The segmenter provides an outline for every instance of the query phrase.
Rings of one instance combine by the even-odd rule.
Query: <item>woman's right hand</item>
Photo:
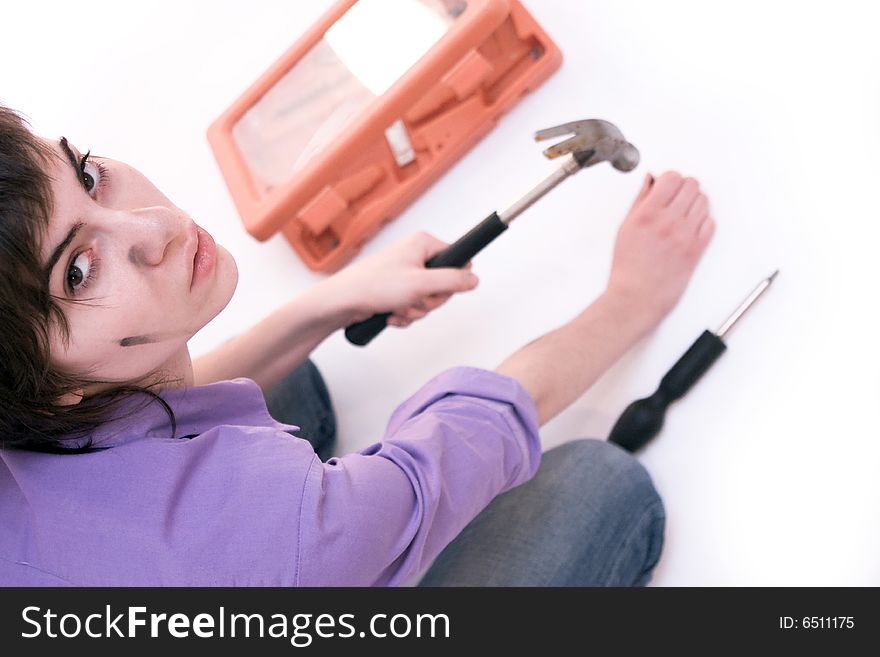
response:
[[[450,245],[427,233],[420,231],[404,238],[375,253],[348,266],[325,280],[326,285],[336,290],[325,295],[329,298],[333,298],[345,316],[342,326],[365,320],[376,313],[389,312],[388,325],[405,327],[442,305],[454,294],[475,289],[479,279],[470,271],[470,262],[463,268],[446,267],[431,269],[425,267],[425,262]]]
[[[700,258],[714,233],[715,223],[709,212],[708,198],[700,190],[698,181],[668,170],[656,179],[647,173],[643,186],[619,229],[615,243],[607,293],[617,298],[635,313],[644,313],[647,321],[657,323],[674,308],[683,293]]]

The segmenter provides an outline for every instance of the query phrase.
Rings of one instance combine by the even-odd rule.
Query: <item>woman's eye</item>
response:
[[[67,273],[66,282],[68,287],[72,292],[76,292],[79,288],[83,286],[83,282],[89,281],[90,277],[91,262],[85,252],[78,255],[71,263]]]
[[[82,163],[82,180],[86,190],[90,193],[97,189],[100,179],[100,167],[95,163],[87,160]]]

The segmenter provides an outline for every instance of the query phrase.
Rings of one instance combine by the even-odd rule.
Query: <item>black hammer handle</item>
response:
[[[508,225],[501,220],[497,212],[493,213],[454,243],[432,257],[425,264],[425,268],[461,268],[486,246],[507,229]],[[387,326],[387,320],[391,313],[378,313],[363,321],[349,325],[345,330],[345,337],[354,345],[365,346]]]

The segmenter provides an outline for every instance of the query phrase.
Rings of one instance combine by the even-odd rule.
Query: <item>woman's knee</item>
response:
[[[554,479],[565,481],[575,494],[581,495],[588,488],[592,495],[610,498],[618,504],[623,503],[631,507],[645,507],[660,501],[660,497],[647,470],[632,454],[612,443],[595,439],[580,439],[565,443],[544,453],[541,464],[555,472]]]
[[[594,440],[577,440],[545,452],[537,475],[530,481],[499,496],[471,523],[443,554],[425,580],[426,585],[452,584],[465,585],[567,586],[626,585],[645,583],[659,556],[665,517],[660,499],[646,471],[631,455],[614,445]]]
[[[547,465],[557,483],[558,501],[570,506],[580,505],[584,534],[581,539],[592,563],[584,566],[583,577],[595,584],[616,586],[643,585],[648,582],[662,550],[666,519],[664,506],[649,474],[642,464],[628,452],[614,444],[599,440],[585,439],[567,443],[546,453],[542,465]]]

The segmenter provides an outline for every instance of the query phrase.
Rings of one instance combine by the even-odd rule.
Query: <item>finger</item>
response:
[[[417,303],[395,309],[390,316],[391,317],[407,322],[411,322],[421,318],[428,314],[428,310],[420,305],[421,301]]]
[[[673,199],[671,199],[668,205],[673,211],[677,212],[686,213],[699,194],[699,184],[694,178],[688,177],[683,182]]]
[[[424,231],[420,231],[414,235],[420,251],[422,259],[427,260],[435,255],[449,246],[449,244]]]
[[[666,171],[657,178],[646,196],[646,201],[658,207],[665,207],[673,199],[684,182],[684,178],[677,172],[673,171]]]
[[[395,315],[391,315],[387,320],[387,324],[394,327],[403,328],[407,327],[411,322],[399,316]]]
[[[412,238],[421,252],[421,257],[425,262],[450,246],[450,243],[445,242],[424,231],[419,231],[411,235]],[[469,261],[460,269],[471,270],[473,262]]]
[[[389,323],[393,318],[395,321],[395,325],[408,325],[428,314],[428,311],[411,306],[394,311],[388,319]]]
[[[688,210],[686,215],[688,220],[697,224],[708,214],[708,210],[709,204],[708,199],[705,194],[699,193]]]
[[[703,223],[711,217],[707,207],[701,214],[697,215],[696,213],[688,215],[686,222],[690,225],[694,235],[698,235]]]
[[[651,188],[654,182],[653,176],[649,173],[647,173],[643,182],[643,184],[632,204],[634,206],[644,199]]]
[[[692,233],[698,240],[701,228],[702,229],[704,224],[712,218],[707,211],[706,213],[697,219],[692,223]]]
[[[432,311],[441,306],[447,301],[448,301],[451,296],[450,294],[443,294],[441,295],[432,295],[423,300],[423,306],[428,312]]]
[[[703,222],[701,223],[697,233],[697,242],[701,250],[707,246],[715,232],[715,224],[714,220],[711,216],[707,216]]]
[[[476,287],[479,279],[471,271],[454,268],[438,268],[436,269],[426,269],[421,273],[420,288],[420,297],[428,296],[436,294],[450,294],[470,290]]]
[[[427,315],[428,311],[422,308],[414,306],[411,306],[403,311],[403,318],[410,322],[415,321],[422,318]]]

